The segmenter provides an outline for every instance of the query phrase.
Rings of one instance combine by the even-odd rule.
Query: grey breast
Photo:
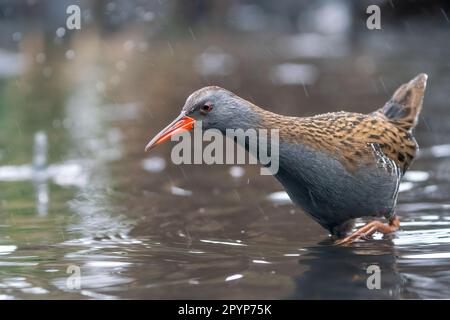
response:
[[[374,164],[359,167],[354,172],[350,172],[336,159],[326,154],[299,144],[281,143],[280,148],[280,169],[276,177],[285,188],[293,202],[301,207],[323,226],[329,229],[334,227],[354,218],[366,216],[391,216],[396,202],[401,172],[395,163],[381,153],[379,149],[374,146],[372,151],[374,158]]]

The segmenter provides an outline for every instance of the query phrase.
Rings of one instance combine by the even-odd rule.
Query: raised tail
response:
[[[421,73],[409,82],[402,85],[397,89],[390,100],[380,109],[375,112],[380,113],[386,117],[390,122],[405,130],[410,131],[416,126],[420,112],[422,108],[423,98],[426,86],[428,76],[424,73]]]

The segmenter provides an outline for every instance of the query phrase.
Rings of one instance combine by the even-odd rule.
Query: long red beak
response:
[[[145,153],[161,143],[169,139],[173,136],[183,131],[193,129],[195,121],[193,118],[180,114],[176,119],[160,132],[149,142],[145,148]]]

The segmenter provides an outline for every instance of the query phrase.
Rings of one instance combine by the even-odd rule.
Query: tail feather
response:
[[[390,122],[405,130],[410,131],[416,126],[420,112],[422,108],[423,98],[426,86],[428,76],[423,73],[418,75],[409,82],[402,85],[397,89],[390,100],[380,109],[375,113],[380,113],[386,117]]]

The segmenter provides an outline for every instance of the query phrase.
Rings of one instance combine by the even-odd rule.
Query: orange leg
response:
[[[336,245],[347,244],[351,243],[358,239],[368,237],[378,231],[385,234],[391,233],[399,229],[400,224],[400,220],[396,217],[395,217],[389,221],[389,224],[385,224],[379,221],[372,221],[368,223],[350,235],[346,237],[335,242]]]

